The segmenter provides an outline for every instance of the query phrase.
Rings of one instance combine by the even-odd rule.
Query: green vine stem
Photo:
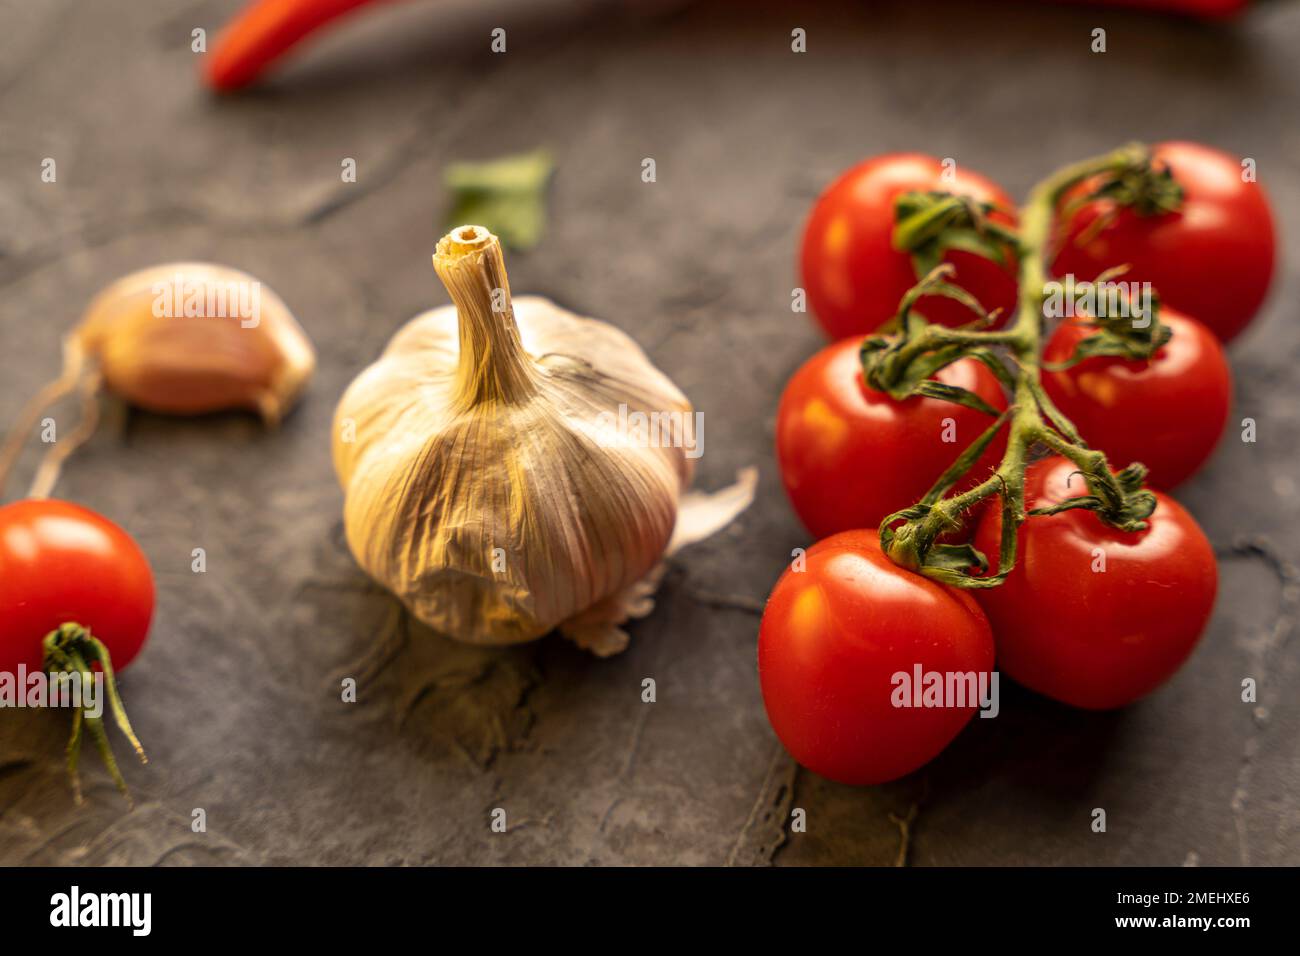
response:
[[[117,691],[110,655],[105,645],[80,624],[69,622],[50,632],[43,640],[44,668],[53,677],[60,674],[76,673],[80,675],[83,690],[82,704],[73,712],[73,725],[66,751],[67,766],[76,804],[83,803],[78,764],[84,729],[88,731],[119,791],[131,802],[130,793],[114,757],[102,717],[92,715],[85,702],[84,689],[94,678],[92,664],[98,663],[102,672],[109,708],[118,727],[128,739],[142,763],[148,763],[146,755],[130,724]]]
[[[1073,425],[1052,403],[1040,384],[1044,300],[1054,221],[1064,195],[1080,183],[1098,176],[1127,182],[1151,168],[1149,149],[1135,144],[1064,168],[1033,188],[1019,217],[1019,297],[1014,322],[1005,330],[987,331],[969,327],[957,330],[922,324],[908,329],[906,311],[920,294],[905,299],[902,311],[905,345],[881,346],[882,339],[869,339],[863,349],[864,374],[880,388],[905,382],[907,367],[919,362],[927,377],[939,368],[969,356],[989,363],[990,346],[1000,346],[1010,354],[1012,369],[1000,376],[1011,392],[1011,406],[953,464],[921,501],[884,519],[880,527],[881,548],[898,564],[949,584],[965,588],[985,588],[999,585],[1015,565],[1019,527],[1030,515],[1055,513],[1073,508],[1089,508],[1111,526],[1127,531],[1143,530],[1157,500],[1141,486],[1147,469],[1137,462],[1115,473],[1103,453],[1088,447]],[[1032,451],[1040,445],[1074,462],[1089,492],[1046,509],[1025,510],[1025,469]],[[1001,497],[1002,527],[997,574],[987,575],[988,560],[970,545],[936,543],[941,534],[961,525],[962,514],[993,495]],[[1004,426],[1008,431],[1006,452],[996,472],[966,491],[945,497]],[[930,276],[921,283],[934,283],[943,277]],[[928,394],[918,387],[911,394]]]

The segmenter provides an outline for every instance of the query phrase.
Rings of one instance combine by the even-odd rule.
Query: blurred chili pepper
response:
[[[1221,19],[1236,15],[1249,5],[1250,0],[1082,0],[1094,4],[1117,6],[1123,6],[1152,11],[1191,16],[1209,19]]]
[[[301,40],[321,28],[360,7],[390,0],[253,0],[219,33],[214,51],[205,61],[205,78],[208,85],[219,91],[230,91],[247,85]]]
[[[224,93],[249,84],[299,42],[315,31],[363,6],[394,0],[254,0],[219,34],[213,54],[206,60],[205,77],[209,86]],[[1126,6],[1153,11],[1217,19],[1234,15],[1246,7],[1251,0],[1081,0],[1095,4]]]

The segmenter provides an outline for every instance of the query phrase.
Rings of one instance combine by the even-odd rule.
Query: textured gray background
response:
[[[1233,29],[1042,4],[895,3],[792,11],[642,4],[640,14],[581,18],[582,7],[419,2],[355,22],[256,93],[218,103],[197,88],[188,31],[221,24],[234,2],[4,2],[0,4],[0,421],[56,371],[60,338],[99,286],[143,265],[184,258],[212,259],[252,271],[285,297],[319,347],[321,368],[302,406],[276,435],[246,416],[171,421],[105,403],[106,423],[70,465],[58,492],[108,513],[138,537],[156,569],[161,596],[149,646],[121,684],[152,765],[126,769],[140,806],[129,814],[93,756],[86,757],[89,804],[73,809],[59,758],[67,723],[51,713],[0,713],[0,863],[62,863],[894,863],[910,815],[912,864],[1300,862],[1300,674],[1278,574],[1256,558],[1225,557],[1220,605],[1197,655],[1167,688],[1123,714],[1084,715],[1010,688],[997,721],[976,721],[937,762],[896,785],[853,790],[796,770],[767,727],[755,674],[756,608],[804,535],[783,498],[771,451],[772,416],[784,380],[821,342],[808,321],[789,312],[797,238],[810,201],[841,168],[881,150],[922,149],[988,173],[1017,195],[1058,164],[1136,138],[1192,137],[1256,159],[1287,236],[1300,236],[1300,8],[1272,4]],[[330,414],[342,389],[411,314],[446,300],[428,265],[446,203],[439,176],[448,160],[495,156],[544,143],[558,156],[549,230],[538,251],[509,258],[512,285],[629,329],[709,420],[699,484],[715,488],[751,462],[762,471],[757,505],[730,531],[683,554],[625,656],[595,661],[555,637],[518,650],[467,650],[413,625],[357,569],[340,541],[341,498],[328,461]],[[1179,494],[1218,545],[1263,533],[1285,560],[1298,558],[1297,266],[1293,245],[1265,314],[1233,350],[1237,415],[1259,420],[1258,444],[1227,439],[1211,466]],[[361,704],[339,703],[339,677],[360,677]],[[487,55],[488,29],[509,28],[509,54]],[[1238,702],[1242,676],[1260,680],[1260,708]],[[1089,53],[1089,30],[1108,27],[1110,53]],[[809,29],[809,53],[789,53],[791,26]],[[791,807],[807,810],[808,833],[785,832]],[[340,158],[357,159],[359,183],[339,183]],[[509,834],[488,831],[491,808],[508,810]],[[640,703],[640,680],[657,678],[659,703]],[[1090,810],[1107,808],[1109,833],[1090,833]],[[658,184],[639,182],[643,156],[658,160]],[[58,184],[39,181],[44,156],[58,159]],[[191,548],[207,549],[208,573],[190,573]],[[192,808],[207,809],[209,833],[190,833]]]

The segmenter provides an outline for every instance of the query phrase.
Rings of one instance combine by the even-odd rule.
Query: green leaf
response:
[[[453,203],[445,226],[447,230],[463,224],[481,225],[497,235],[505,247],[520,250],[530,249],[540,241],[545,221],[545,190],[555,166],[550,155],[544,148],[529,153],[504,157],[484,162],[462,162],[449,165],[444,175],[444,183],[453,195]]]

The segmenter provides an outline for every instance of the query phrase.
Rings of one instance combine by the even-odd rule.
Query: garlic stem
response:
[[[456,374],[455,403],[464,408],[489,402],[520,403],[537,391],[532,363],[522,345],[511,302],[508,280],[499,240],[484,227],[465,224],[453,230],[439,241],[433,259],[434,268],[457,308],[460,351]]]

